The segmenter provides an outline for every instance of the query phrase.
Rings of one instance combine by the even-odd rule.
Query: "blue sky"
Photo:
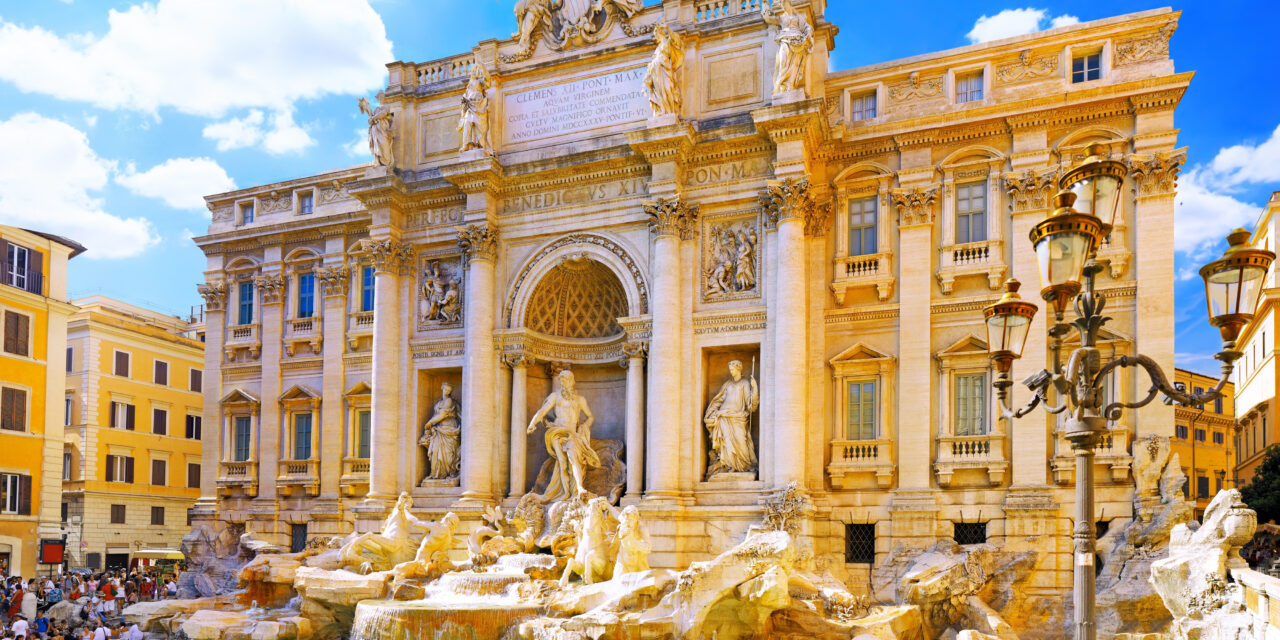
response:
[[[199,196],[368,162],[355,98],[373,95],[385,81],[384,63],[393,60],[427,61],[468,50],[479,40],[508,37],[515,29],[509,0],[157,0],[148,3],[100,0],[0,0],[0,221],[63,233],[89,246],[90,252],[71,263],[70,295],[104,294],[170,313],[184,313],[201,301],[195,292],[205,261],[188,237],[204,233],[209,219]],[[1177,364],[1211,372],[1217,334],[1205,323],[1203,293],[1194,269],[1224,248],[1220,239],[1232,226],[1250,226],[1270,192],[1280,188],[1280,61],[1270,29],[1280,21],[1280,2],[1198,2],[1186,6],[1170,49],[1178,70],[1198,72],[1176,115],[1182,144],[1191,147],[1178,198]],[[1162,6],[1136,2],[945,2],[881,3],[829,0],[828,19],[841,26],[832,68],[842,69],[955,47],[1079,20],[1086,21]]]

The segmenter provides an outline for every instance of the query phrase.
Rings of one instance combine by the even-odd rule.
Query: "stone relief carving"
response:
[[[322,296],[345,296],[348,289],[350,270],[344,266],[338,267],[322,267],[317,270],[317,278],[321,286]]]
[[[272,275],[264,275],[254,277],[255,288],[260,292],[262,304],[277,304],[281,302],[284,294],[285,284],[285,277],[279,273]]]
[[[204,298],[206,311],[220,311],[225,308],[225,304],[227,292],[226,284],[221,281],[212,281],[197,285],[198,293]]]
[[[730,379],[724,382],[720,390],[709,403],[704,414],[704,423],[710,434],[711,446],[708,463],[707,479],[710,480],[722,474],[754,474],[757,468],[757,460],[754,443],[751,434],[751,415],[759,408],[759,390],[754,375],[754,360],[752,373],[747,379],[743,379],[743,364],[737,359],[728,364]]]
[[[488,90],[492,83],[490,76],[483,64],[476,62],[471,69],[469,81],[461,99],[461,112],[457,129],[461,134],[461,142],[460,153],[473,149],[480,149],[490,156],[494,154],[490,133]]]
[[[554,464],[551,480],[542,498],[545,502],[588,494],[582,480],[588,470],[602,465],[596,451],[592,448],[590,428],[594,418],[585,398],[576,392],[576,385],[573,372],[567,369],[559,372],[556,377],[560,388],[552,392],[532,418],[527,429],[528,433],[533,434],[541,422],[554,412],[553,421],[546,424],[545,444]]]
[[[708,228],[703,265],[704,300],[732,298],[757,292],[758,254],[758,234],[754,220],[723,222]]]
[[[672,31],[666,23],[657,24],[654,30],[656,47],[643,80],[654,117],[669,115],[679,115],[682,103],[680,77],[684,59],[684,44],[682,36],[677,32]]]
[[[1010,173],[1003,176],[1005,188],[1010,198],[1010,205],[1013,211],[1018,212],[1043,209],[1048,207],[1049,198],[1055,191],[1057,184],[1057,171],[1053,170],[1041,173],[1028,169],[1021,173]]]
[[[342,200],[353,199],[346,189],[345,185],[337,180],[333,181],[320,189],[319,200],[321,204],[330,204]]]
[[[423,481],[452,479],[458,477],[460,468],[460,405],[452,398],[453,385],[445,381],[441,386],[441,398],[434,404],[432,417],[423,425],[418,444],[425,449],[428,462],[428,471]]]
[[[492,261],[496,258],[498,234],[497,230],[487,225],[473,225],[462,227],[456,227],[458,235],[458,244],[464,253],[464,268],[472,260],[485,260]]]
[[[260,214],[265,215],[288,211],[291,207],[292,203],[291,193],[286,193],[282,194],[276,191],[272,191],[266,196],[261,198]]]
[[[690,239],[693,235],[696,226],[696,222],[700,212],[699,205],[686,203],[678,197],[672,198],[660,198],[653,200],[643,202],[644,211],[649,215],[649,225],[651,232],[658,236],[678,235],[683,239]]]
[[[1033,80],[1051,75],[1057,72],[1059,64],[1059,59],[1057,55],[1049,55],[1032,59],[1030,50],[1022,50],[1017,61],[999,66],[996,71],[996,76],[999,81],[1006,84]]]
[[[918,72],[911,72],[906,81],[889,85],[888,89],[889,97],[896,102],[905,102],[930,98],[937,96],[941,93],[943,86],[943,77],[939,76],[928,78],[921,80]]]
[[[798,90],[803,90],[809,58],[813,45],[813,29],[806,17],[794,8],[790,0],[782,0],[781,6],[768,7],[765,3],[761,3],[761,14],[766,23],[779,27],[776,39],[779,46],[776,60],[773,93],[775,95]]]
[[[643,0],[519,0],[513,8],[519,30],[511,36],[518,39],[519,51],[514,54],[500,56],[501,61],[508,64],[522,61],[531,57],[536,47],[539,37],[548,48],[557,51],[593,44],[607,36],[615,24],[620,23],[627,36],[635,36],[650,32],[654,27],[639,27],[629,23],[635,14],[643,10]]]
[[[212,222],[216,223],[221,222],[230,222],[233,218],[233,207],[229,206],[224,207],[209,207]]]
[[[1154,34],[1144,37],[1121,41],[1116,44],[1114,58],[1114,65],[1119,66],[1139,63],[1147,61],[1168,58],[1169,41],[1175,31],[1177,26],[1176,22],[1169,22],[1163,26]]]
[[[371,261],[376,271],[403,274],[405,270],[411,266],[414,254],[412,247],[398,240],[388,238],[379,240],[364,240],[364,249],[369,255]]]
[[[370,151],[378,165],[394,169],[395,163],[393,140],[393,114],[387,105],[381,104],[374,110],[366,98],[361,97],[358,103],[360,111],[368,117]],[[381,92],[378,97],[381,101]]]
[[[927,189],[917,187],[909,189],[894,189],[891,193],[892,203],[899,211],[899,226],[909,226],[925,224],[932,224],[934,219],[934,206],[938,198],[938,188],[935,186]]]
[[[420,290],[420,306],[419,329],[437,325],[455,324],[461,322],[463,311],[462,301],[464,273],[459,259],[431,259],[422,270],[422,282]]]
[[[1129,158],[1130,174],[1135,183],[1137,194],[1141,196],[1151,196],[1173,194],[1177,188],[1177,177],[1186,158],[1186,149],[1181,149],[1170,152],[1158,152],[1149,156],[1134,155]]]

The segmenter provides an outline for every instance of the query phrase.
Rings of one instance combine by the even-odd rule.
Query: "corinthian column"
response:
[[[930,306],[933,276],[930,260],[903,259],[901,263],[899,280],[900,326],[898,441],[899,460],[915,459],[909,464],[899,464],[899,488],[909,490],[927,490],[931,487],[930,476],[934,417],[932,411],[932,394],[921,391],[931,389],[933,359],[931,347]],[[894,190],[891,194],[892,202],[898,213],[899,237],[899,256],[929,256],[934,251],[933,228],[939,187],[929,186]]]
[[[698,207],[685,204],[679,197],[648,200],[644,206],[654,238],[652,261],[653,286],[651,300],[652,323],[648,380],[647,440],[648,448],[662,455],[647,456],[645,499],[664,502],[676,502],[679,496],[680,442],[681,355],[680,340],[681,319],[680,308],[681,236],[691,233],[698,215]]]
[[[489,462],[493,459],[491,448],[495,440],[496,418],[496,356],[493,343],[494,311],[494,266],[497,250],[497,230],[487,224],[458,227],[458,242],[463,251],[468,271],[466,276],[464,336],[465,357],[462,388],[461,481],[463,501],[488,503],[493,500],[495,491]]]
[[[372,500],[391,500],[397,494],[397,460],[403,444],[396,438],[400,431],[398,418],[403,364],[401,359],[403,326],[400,290],[402,272],[411,265],[412,250],[397,239],[385,238],[368,242],[366,246],[375,270],[375,307],[373,336],[371,418],[372,424],[372,440],[368,498]]]
[[[509,425],[510,431],[509,496],[517,499],[523,496],[526,490],[526,453],[528,412],[527,401],[527,371],[530,360],[522,354],[515,354],[504,357],[504,361],[511,369],[511,385]]]
[[[625,423],[626,471],[626,494],[623,500],[634,503],[641,498],[644,457],[644,361],[647,345],[641,342],[628,342],[623,345],[624,357],[619,364],[627,369]]]

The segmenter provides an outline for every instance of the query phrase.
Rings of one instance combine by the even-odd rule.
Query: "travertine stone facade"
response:
[[[654,542],[653,565],[678,567],[725,549],[760,517],[760,500],[796,481],[816,507],[801,531],[822,565],[864,586],[872,565],[854,562],[857,544],[872,544],[879,560],[899,545],[923,546],[955,534],[955,523],[983,523],[986,538],[1040,551],[1030,597],[1055,598],[1070,585],[1071,485],[1055,466],[1068,452],[1052,418],[1038,412],[1012,423],[996,420],[981,313],[1006,277],[1039,282],[1027,231],[1047,213],[1056,178],[1093,141],[1134,168],[1114,233],[1100,254],[1110,267],[1099,282],[1109,299],[1108,355],[1143,352],[1172,367],[1173,196],[1181,161],[1172,114],[1191,76],[1176,73],[1167,46],[1179,13],[1156,10],[840,72],[826,71],[836,27],[824,18],[824,1],[794,2],[796,15],[761,17],[759,3],[671,0],[639,10],[614,1],[586,40],[570,42],[533,30],[522,40],[486,41],[465,54],[429,63],[392,62],[382,102],[394,114],[393,161],[207,197],[214,221],[198,243],[207,254],[208,370],[205,459],[200,521],[243,523],[252,534],[284,544],[294,535],[338,535],[375,526],[399,490],[410,490],[420,511],[454,510],[473,527],[486,504],[512,501],[545,482],[543,441],[524,430],[561,369],[571,369],[595,416],[592,438],[620,443],[626,467],[621,502],[638,504]],[[755,473],[708,474],[710,439],[703,412],[727,379],[731,359],[760,385],[759,407],[747,420],[758,463]],[[1154,405],[1116,424],[1100,456],[1099,510],[1107,519],[1130,514],[1132,442],[1144,433],[1172,434],[1173,409]],[[419,439],[447,381],[461,411],[461,468],[455,481],[429,478]],[[678,112],[654,116],[642,78],[654,55],[653,26],[664,21],[683,45]],[[477,105],[473,67],[485,66],[485,114],[493,147],[459,150],[459,102]],[[458,324],[423,316],[440,292],[432,264],[445,265],[462,313]],[[802,73],[774,95],[780,29],[795,29],[790,56],[804,53]],[[1045,366],[1048,349],[1043,311],[1014,375],[1019,380]],[[311,458],[297,461],[295,387],[311,393]],[[308,272],[345,273],[345,283],[307,294]],[[1128,372],[1111,386],[1116,397],[1137,397]],[[299,295],[317,297],[312,316],[301,318]],[[1072,82],[1075,57],[1097,71]]]

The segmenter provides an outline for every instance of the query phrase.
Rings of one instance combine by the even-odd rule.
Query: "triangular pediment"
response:
[[[987,352],[988,346],[986,342],[974,334],[969,334],[949,346],[938,353],[939,356],[964,354],[968,354],[976,352]]]
[[[888,355],[868,346],[862,342],[858,342],[843,351],[831,359],[829,363],[833,366],[850,363],[886,360],[892,360],[893,356]]]
[[[279,398],[281,402],[293,400],[311,400],[320,397],[316,393],[307,387],[302,385],[294,385],[285,391]]]
[[[1098,343],[1111,342],[1132,342],[1132,337],[1104,326],[1098,329],[1097,339]],[[1073,344],[1077,345],[1081,342],[1077,331],[1071,331],[1069,335],[1063,340],[1064,344]]]
[[[370,386],[367,382],[359,381],[344,393],[344,396],[357,396],[370,395],[372,390]]]
[[[258,398],[238,388],[234,389],[221,399],[220,404],[224,405],[247,404],[257,405],[260,404]]]

